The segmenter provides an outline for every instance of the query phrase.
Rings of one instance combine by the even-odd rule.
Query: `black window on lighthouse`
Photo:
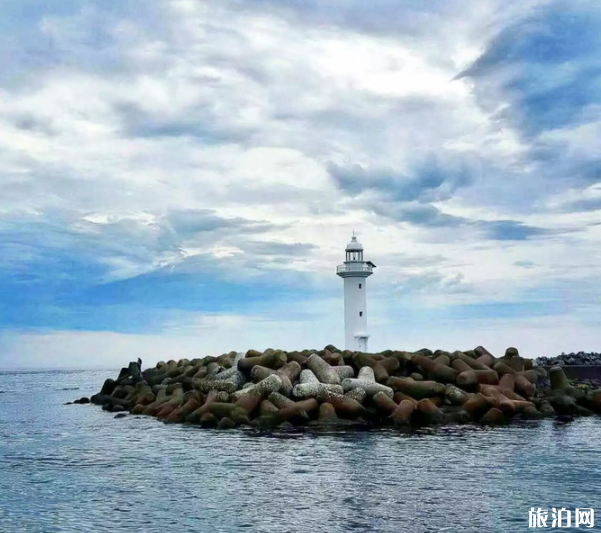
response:
[[[358,288],[361,289],[362,289],[362,285],[363,284],[359,283]]]
[[[360,318],[361,316],[362,318],[363,313],[361,310],[359,313]]]

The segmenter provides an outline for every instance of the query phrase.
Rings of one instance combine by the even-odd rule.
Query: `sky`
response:
[[[469,349],[482,344],[498,356],[513,345],[527,358],[573,351],[601,351],[601,214],[601,3],[597,0],[477,0],[405,0],[216,0],[61,0],[3,0],[0,25],[0,368],[119,367],[140,356],[146,363],[247,349],[344,347],[342,282],[334,273],[354,229],[377,270],[367,283],[370,349]]]

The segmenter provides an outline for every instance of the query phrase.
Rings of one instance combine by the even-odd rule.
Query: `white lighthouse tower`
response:
[[[343,265],[337,266],[337,275],[344,279],[345,335],[345,348],[349,350],[368,352],[367,313],[366,299],[367,291],[366,282],[376,265],[369,261],[363,261],[363,248],[353,232],[351,241],[346,248],[346,259]]]

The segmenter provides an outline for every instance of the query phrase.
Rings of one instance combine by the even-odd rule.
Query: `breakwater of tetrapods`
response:
[[[476,423],[490,425],[508,424],[515,419],[533,419],[547,417],[568,418],[601,414],[601,391],[588,384],[570,380],[560,365],[547,369],[520,355],[516,348],[508,348],[502,357],[496,357],[481,346],[472,350],[448,352],[423,349],[417,352],[389,350],[378,353],[340,351],[330,345],[321,350],[287,351],[271,349],[263,351],[232,352],[213,357],[164,361],[142,371],[136,363],[131,363],[114,379],[107,379],[99,392],[90,398],[81,398],[72,403],[93,403],[121,418],[130,414],[151,416],[168,423],[183,423],[227,429],[243,426],[262,428],[293,426],[381,426],[404,427],[445,424]]]

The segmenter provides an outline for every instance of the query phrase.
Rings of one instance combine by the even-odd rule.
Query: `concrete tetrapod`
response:
[[[373,395],[372,400],[376,407],[378,412],[383,416],[389,416],[396,410],[398,406],[391,397],[380,391]]]
[[[419,424],[430,425],[440,424],[443,420],[443,412],[428,398],[424,398],[418,402],[416,409],[416,417]]]
[[[242,396],[253,391],[257,392],[262,395],[267,395],[273,392],[278,392],[282,386],[282,379],[277,374],[273,374],[250,387],[237,391],[232,394],[232,398],[236,401]]]
[[[355,377],[355,372],[352,366],[344,365],[343,366],[339,366],[333,367],[334,370],[338,375],[341,381],[347,378],[351,378]]]
[[[389,357],[377,362],[373,368],[375,380],[379,383],[385,383],[392,373],[396,372],[401,366],[399,359],[395,357]]]
[[[416,403],[409,400],[402,400],[398,405],[394,412],[389,416],[392,420],[394,425],[399,426],[406,426],[411,424],[413,414],[416,408]]]
[[[456,385],[468,391],[477,390],[479,384],[479,380],[475,370],[472,369],[461,372],[457,377],[456,380]]]
[[[336,411],[333,405],[327,402],[324,402],[319,407],[318,420],[321,425],[325,425],[338,424],[340,421],[336,413]]]
[[[309,382],[307,383],[302,383],[295,386],[292,391],[292,396],[296,399],[316,398],[321,401],[325,401],[330,393],[342,394],[343,390],[342,386],[333,384],[317,383]]]
[[[463,390],[453,385],[448,384],[445,389],[445,397],[450,404],[455,405],[462,405],[467,402],[469,398],[469,394]]]
[[[470,371],[475,370],[461,359],[462,358],[455,357],[451,362],[451,366],[457,373],[458,374],[468,371]]]
[[[527,399],[531,399],[534,394],[535,390],[535,386],[523,375],[518,373],[514,376],[515,384],[515,391],[522,395]]]
[[[361,388],[366,392],[369,397],[379,392],[386,394],[390,398],[392,398],[395,392],[389,387],[373,381],[362,379],[346,378],[342,383],[342,387],[345,392],[357,388]]]
[[[193,394],[179,407],[173,410],[165,419],[165,423],[180,423],[185,421],[186,417],[200,407],[200,402],[198,398]],[[157,418],[161,418],[158,415]]]
[[[499,379],[498,375],[496,371],[491,369],[485,370],[475,370],[473,371],[477,378],[479,384],[496,385],[499,383]]]
[[[505,416],[512,417],[517,413],[518,407],[513,400],[508,399],[497,387],[493,386],[486,386],[482,392],[486,397],[491,399],[494,406],[502,411]]]
[[[275,392],[269,395],[268,400],[276,406],[280,410],[286,407],[292,406],[295,402],[279,393]],[[309,417],[308,413],[303,412],[298,417],[301,422],[305,422]]]
[[[275,415],[277,419],[278,423],[292,419],[300,416],[304,413],[309,413],[319,408],[318,401],[314,398],[304,400],[301,400],[279,410],[279,413]]]
[[[352,420],[355,420],[359,418],[366,418],[368,413],[364,406],[355,400],[344,395],[334,394],[328,394],[327,402],[333,405],[336,410],[337,415],[341,418]]]
[[[201,418],[204,414],[208,412],[208,407],[213,401],[218,401],[219,391],[210,391],[206,396],[203,403],[195,410],[191,413],[186,416],[185,420],[189,423],[195,424],[199,423]]]
[[[549,376],[552,390],[568,389],[571,386],[562,368],[558,366],[554,366],[549,371]]]
[[[453,368],[434,361],[420,354],[416,354],[412,359],[412,363],[417,366],[428,379],[443,383],[455,383],[457,373]]]
[[[282,353],[275,352],[275,353],[264,354],[256,357],[246,357],[239,360],[238,365],[238,370],[249,374],[253,366],[258,365],[274,369],[277,369],[285,365],[287,361],[287,356]]]
[[[499,387],[507,389],[513,391],[515,390],[515,376],[511,374],[505,374],[500,377],[499,382]]]
[[[591,391],[585,396],[584,401],[586,407],[597,414],[601,414],[601,389],[598,389]]]
[[[502,425],[506,424],[506,420],[504,414],[497,408],[493,407],[484,414],[480,420],[481,424],[492,425]]]
[[[337,385],[340,385],[341,381],[337,372],[318,355],[315,353],[311,355],[307,361],[307,365],[321,383]]]
[[[228,417],[225,417],[221,419],[217,425],[217,429],[231,429],[235,427],[236,427],[236,423],[232,419]]]
[[[260,416],[264,416],[271,415],[278,412],[279,410],[271,401],[267,400],[263,400],[260,405],[260,409],[259,410]]]
[[[251,378],[256,384],[271,375],[278,375],[282,381],[281,391],[288,396],[291,394],[293,387],[292,382],[286,372],[281,371],[286,368],[286,365],[278,370],[271,369],[257,365],[251,369]],[[300,367],[299,363],[291,362],[299,367],[299,374],[300,372]]]
[[[363,403],[367,397],[367,395],[366,391],[362,388],[355,388],[345,392],[344,396],[345,396],[354,400],[361,404],[363,404]]]
[[[320,383],[319,379],[316,377],[312,370],[306,369],[305,369],[301,371],[299,380],[301,384],[308,383],[313,383],[317,384]]]
[[[203,427],[208,428],[212,427],[216,427],[219,422],[219,421],[213,414],[206,412],[208,413],[203,414],[198,421],[199,424]]]
[[[368,366],[363,366],[365,367],[360,368],[358,373],[357,375],[357,379],[373,382],[376,382],[375,375],[373,368]],[[350,378],[354,378],[354,374],[353,376],[350,376]]]
[[[223,391],[230,393],[237,391],[246,382],[246,378],[244,374],[238,370],[234,370],[230,375],[228,372],[228,377],[220,379],[218,374],[209,379],[203,379],[196,385],[201,392],[207,392],[212,390]]]
[[[451,362],[450,355],[446,353],[441,353],[441,354],[434,358],[433,361],[434,363],[441,364],[445,366],[450,367],[451,366]]]
[[[396,377],[390,377],[386,384],[395,391],[401,392],[417,400],[440,395],[444,395],[446,388],[443,384],[432,381],[416,381],[410,378]]]
[[[491,370],[488,366],[478,361],[462,352],[454,352],[451,356],[452,361],[459,359],[465,363],[474,370]]]
[[[476,358],[476,362],[483,364],[489,367],[493,367],[496,362],[496,360],[494,356],[484,348],[480,346],[474,349],[474,351],[477,356]]]
[[[481,393],[476,393],[463,405],[463,409],[471,415],[473,419],[478,420],[490,409],[495,406],[493,399],[485,396]]]

